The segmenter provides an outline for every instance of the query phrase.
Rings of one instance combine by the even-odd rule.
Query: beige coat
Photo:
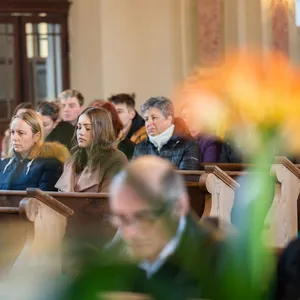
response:
[[[72,158],[68,160],[65,164],[63,173],[58,181],[55,186],[59,191],[64,192],[107,192],[110,183],[113,176],[117,174],[127,163],[127,158],[121,151],[117,150],[108,155],[106,159],[104,159],[105,163],[97,168],[93,171],[87,167],[80,173],[76,186],[75,183],[75,167],[74,162]]]

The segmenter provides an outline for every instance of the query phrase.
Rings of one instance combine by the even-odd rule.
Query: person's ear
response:
[[[35,144],[38,143],[38,142],[41,138],[41,132],[38,132],[34,134],[33,139]]]
[[[190,207],[189,200],[187,195],[184,195],[175,203],[173,211],[173,214],[176,219],[180,219],[183,216],[187,215],[189,211]]]
[[[56,127],[60,121],[60,119],[57,119],[54,123],[54,127],[52,128],[56,128]]]
[[[170,126],[173,124],[173,117],[170,115],[166,118]]]
[[[133,120],[134,116],[135,118],[136,112],[134,109],[130,108],[129,111],[129,115],[131,120]]]

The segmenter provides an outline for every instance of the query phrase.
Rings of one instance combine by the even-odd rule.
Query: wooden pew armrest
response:
[[[51,196],[44,192],[39,189],[31,188],[27,188],[29,189],[26,189],[27,196],[31,198],[35,198],[42,202],[53,209],[66,217],[68,217],[74,215],[74,211],[70,208],[65,205]]]

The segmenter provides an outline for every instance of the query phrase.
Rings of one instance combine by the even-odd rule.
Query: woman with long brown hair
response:
[[[121,151],[117,150],[117,142],[110,113],[105,108],[87,108],[80,114],[77,122],[76,135],[76,144],[72,150],[72,156],[65,164],[63,173],[56,186],[60,191],[67,192],[100,192],[106,190],[112,178],[127,162],[127,158]]]
[[[135,143],[125,136],[122,130],[123,129],[123,125],[121,121],[117,111],[113,104],[107,101],[103,100],[96,100],[92,103],[92,107],[102,107],[109,111],[111,115],[114,129],[118,144],[118,149],[124,153],[129,161],[132,158],[135,146]]]

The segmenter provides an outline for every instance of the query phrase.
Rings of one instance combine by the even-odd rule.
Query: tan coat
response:
[[[72,158],[67,161],[64,166],[64,171],[60,178],[55,186],[59,191],[64,192],[107,192],[110,183],[113,176],[117,174],[127,163],[127,159],[125,155],[120,151],[116,150],[109,155],[104,159],[105,163],[97,168],[93,171],[87,167],[78,175],[79,177],[77,182],[75,185],[75,167],[74,162]]]

